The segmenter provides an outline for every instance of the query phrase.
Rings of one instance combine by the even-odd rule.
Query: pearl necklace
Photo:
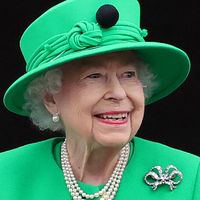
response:
[[[100,200],[112,200],[116,194],[119,187],[122,176],[127,163],[128,161],[130,148],[129,150],[129,144],[126,144],[122,149],[120,153],[120,156],[112,174],[108,181],[105,185],[100,191],[93,194],[88,194],[83,191],[79,186],[77,181],[72,170],[72,168],[69,159],[69,155],[66,146],[66,140],[65,140],[61,148],[61,163],[65,181],[68,189],[73,199],[73,200],[94,199],[100,197]]]

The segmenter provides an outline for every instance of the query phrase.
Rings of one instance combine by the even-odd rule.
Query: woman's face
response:
[[[128,142],[137,132],[142,122],[144,111],[144,97],[143,88],[138,78],[135,64],[134,53],[129,51],[118,52],[95,56],[81,59],[77,61],[73,61],[63,66],[63,84],[59,93],[54,96],[56,106],[65,127],[68,137],[77,137],[81,139],[86,139],[86,141],[95,143],[102,146],[121,146]]]

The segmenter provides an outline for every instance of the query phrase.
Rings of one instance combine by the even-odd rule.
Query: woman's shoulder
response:
[[[135,137],[132,141],[134,143],[136,150],[145,155],[151,156],[155,159],[173,159],[173,158],[177,160],[184,161],[182,160],[188,159],[192,162],[196,162],[199,163],[200,161],[200,157],[191,153],[185,151],[169,146],[168,145],[153,141],[145,139],[139,137]]]
[[[55,137],[57,138],[52,138],[45,140],[32,143],[21,146],[17,148],[5,151],[0,153],[0,161],[1,165],[0,166],[0,170],[3,166],[4,170],[7,166],[11,166],[14,164],[16,167],[19,163],[21,165],[25,164],[25,165],[30,162],[33,161],[35,162],[35,159],[43,159],[49,157],[47,156],[52,156],[52,151],[53,147],[61,141],[64,139],[61,137]]]

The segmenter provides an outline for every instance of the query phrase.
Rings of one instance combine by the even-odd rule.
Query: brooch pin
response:
[[[166,184],[167,186],[168,184],[171,191],[176,188],[176,184],[177,185],[181,182],[183,178],[183,174],[174,166],[173,165],[169,165],[166,169],[164,173],[163,170],[161,166],[156,166],[151,169],[150,172],[149,172],[145,175],[144,180],[148,185],[152,186],[152,189],[155,190],[156,190],[158,186]]]

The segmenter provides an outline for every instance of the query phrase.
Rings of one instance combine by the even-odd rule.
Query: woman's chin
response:
[[[114,133],[105,134],[107,135],[100,133],[98,133],[94,134],[94,138],[97,143],[102,146],[107,147],[121,147],[128,143],[130,139],[131,136],[129,131],[129,133],[122,133],[112,132]]]

